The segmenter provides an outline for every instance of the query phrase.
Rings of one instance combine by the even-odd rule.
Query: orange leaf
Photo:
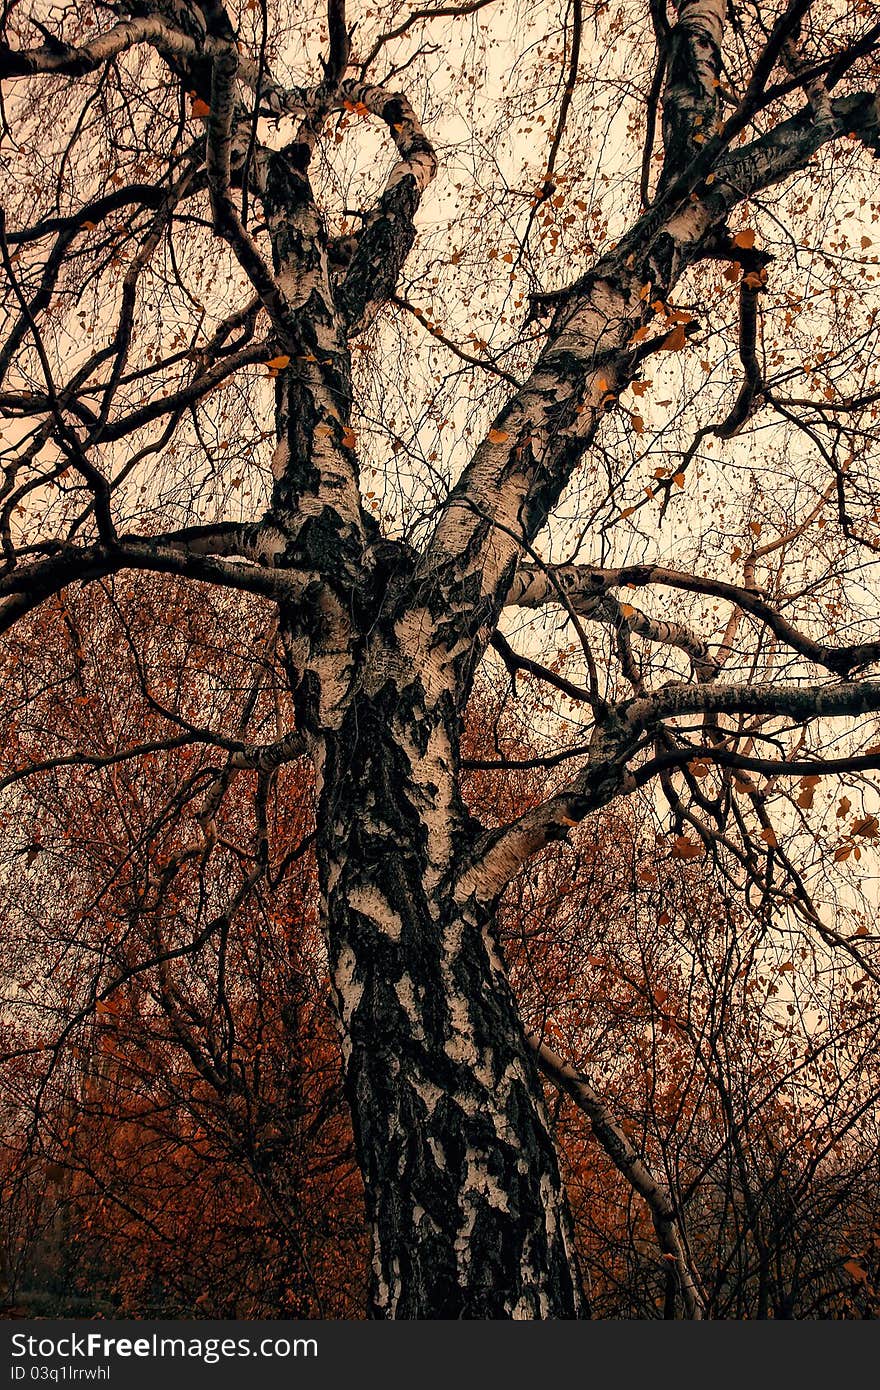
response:
[[[750,228],[745,228],[738,232],[732,239],[732,244],[738,248],[747,249],[753,248],[755,243],[755,231]]]
[[[684,836],[680,836],[675,839],[671,853],[673,859],[690,860],[703,856],[703,847]]]
[[[355,449],[357,441],[357,436],[354,430],[350,427],[344,427],[342,434],[342,440],[343,446],[349,449]]]
[[[210,105],[200,98],[193,98],[191,110],[194,117],[206,119],[210,116]]]
[[[770,825],[762,829],[759,837],[772,847],[778,847],[778,838],[775,831]]]
[[[488,431],[488,439],[491,444],[502,444],[508,442],[510,437],[508,432],[500,429],[493,428]]]
[[[291,360],[289,355],[282,354],[268,360],[266,364],[272,371],[279,371],[287,367]]]
[[[660,346],[662,350],[673,351],[679,351],[685,347],[686,343],[686,337],[684,326],[679,324],[668,334]]]

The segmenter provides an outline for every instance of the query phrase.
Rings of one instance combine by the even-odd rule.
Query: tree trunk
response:
[[[429,702],[418,678],[390,674],[405,668],[386,652],[347,710],[339,728],[323,735],[318,852],[332,976],[342,1033],[345,1077],[372,1234],[371,1314],[379,1318],[572,1318],[585,1315],[570,1219],[536,1069],[526,1043],[489,913],[473,902],[455,899],[453,865],[473,829],[456,791],[458,717],[451,698],[442,693]]]

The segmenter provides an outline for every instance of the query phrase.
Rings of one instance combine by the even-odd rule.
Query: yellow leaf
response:
[[[491,444],[502,444],[508,442],[510,437],[508,432],[500,429],[493,428],[488,431],[488,439]]]
[[[738,232],[732,239],[732,244],[738,248],[747,249],[753,248],[755,243],[755,231],[750,228],[745,228]]]

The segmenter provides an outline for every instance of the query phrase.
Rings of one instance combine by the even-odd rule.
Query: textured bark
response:
[[[333,982],[341,1026],[345,1074],[372,1233],[372,1313],[380,1318],[572,1318],[584,1312],[568,1210],[536,1076],[488,909],[454,894],[454,861],[474,833],[455,790],[457,713],[447,690],[428,691],[411,675],[412,655],[401,641],[373,650],[364,693],[353,699],[339,728],[323,737],[318,852]]]

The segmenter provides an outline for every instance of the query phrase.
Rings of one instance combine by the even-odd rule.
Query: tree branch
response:
[[[557,1087],[572,1098],[588,1117],[597,1140],[614,1165],[649,1208],[661,1251],[674,1264],[685,1308],[690,1319],[699,1320],[704,1317],[705,1297],[690,1262],[680,1218],[668,1190],[658,1182],[604,1101],[583,1074],[566,1062],[534,1032],[525,1035],[541,1071]]]

